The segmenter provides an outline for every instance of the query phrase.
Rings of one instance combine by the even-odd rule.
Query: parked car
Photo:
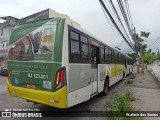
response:
[[[8,70],[7,67],[3,67],[1,70],[1,74],[2,76],[6,76],[7,78],[8,74]]]

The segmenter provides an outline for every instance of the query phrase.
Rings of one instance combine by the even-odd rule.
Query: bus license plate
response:
[[[33,89],[37,86],[34,84],[29,84],[28,83],[27,88]]]

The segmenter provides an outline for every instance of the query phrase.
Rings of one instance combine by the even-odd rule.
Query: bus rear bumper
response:
[[[8,95],[11,96],[19,97],[27,100],[30,101],[43,104],[59,108],[67,108],[67,87],[65,86],[61,89],[55,92],[51,92],[38,90],[33,89],[25,88],[20,87],[12,86],[8,80],[7,81]]]

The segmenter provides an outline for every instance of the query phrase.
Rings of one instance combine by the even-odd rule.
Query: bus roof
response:
[[[68,24],[74,28],[75,28],[80,31],[83,32],[83,33],[88,35],[93,38],[97,41],[103,44],[116,51],[122,54],[126,57],[130,59],[132,59],[132,58],[118,50],[112,47],[105,43],[100,39],[95,36],[86,30],[84,29],[80,26],[78,26],[73,23],[71,22],[73,21],[70,21],[66,20]]]
[[[76,29],[84,33],[85,34],[86,34],[93,38],[97,41],[101,43],[102,44],[106,45],[107,46],[111,49],[116,51],[122,54],[126,57],[130,59],[131,59],[129,56],[114,48],[105,43],[100,39],[95,36],[86,30],[81,27],[80,24],[70,19],[70,17],[66,15],[62,14],[60,14],[50,9],[49,10],[53,12],[49,12],[50,14],[49,18],[50,17],[51,18],[38,20],[28,22],[15,26],[12,30],[22,29],[27,27],[29,26],[33,26],[33,24],[36,25],[34,24],[40,25],[46,22],[46,21],[54,19],[57,20],[65,19],[66,23]],[[55,17],[56,16],[58,17]]]

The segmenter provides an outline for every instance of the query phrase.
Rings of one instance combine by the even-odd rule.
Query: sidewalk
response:
[[[134,108],[135,106],[136,111],[160,111],[160,84],[149,72],[145,70],[145,73],[143,74],[136,74],[136,78],[135,79],[131,79],[132,83],[131,84],[127,84],[127,88],[132,90],[133,91],[136,98],[136,99],[133,103]],[[160,118],[154,117],[150,118],[152,117],[146,117],[143,119],[148,120],[160,120]]]

